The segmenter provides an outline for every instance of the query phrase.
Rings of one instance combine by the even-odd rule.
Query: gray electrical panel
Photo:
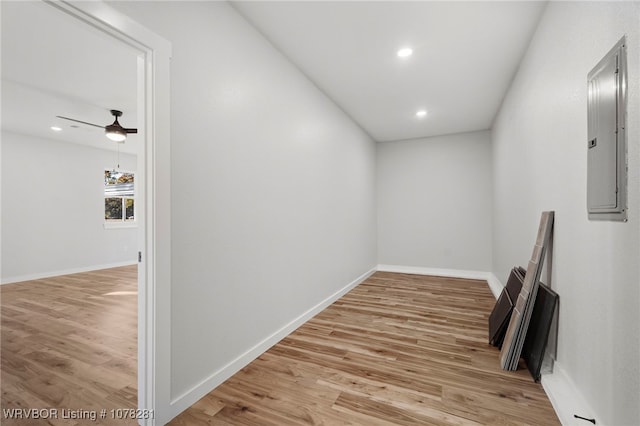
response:
[[[626,45],[624,36],[614,47],[588,74],[588,90],[587,195],[588,216],[590,220],[604,220],[627,221],[627,176],[626,131],[626,91],[627,81],[626,58]]]

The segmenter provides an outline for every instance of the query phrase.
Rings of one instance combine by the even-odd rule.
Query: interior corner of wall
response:
[[[492,293],[496,299],[499,297],[501,292],[504,287],[504,285],[497,277],[493,272],[489,272],[487,273],[487,277],[486,279]]]

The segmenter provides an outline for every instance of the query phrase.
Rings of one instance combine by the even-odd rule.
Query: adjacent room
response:
[[[138,284],[137,253],[142,230],[136,220],[136,190],[140,145],[136,134],[129,134],[125,141],[116,142],[106,137],[104,126],[114,122],[110,108],[121,110],[120,120],[125,127],[137,127],[138,97],[138,58],[134,51],[41,2],[2,3],[2,323],[2,407],[65,407],[75,409],[137,407],[137,364]]]
[[[640,127],[640,2],[431,2],[111,1],[54,3],[2,1],[2,192],[1,381],[3,410],[66,409],[87,416],[108,408],[107,417],[80,424],[461,424],[640,425]],[[517,334],[514,318],[537,317],[528,290],[542,288],[557,296],[539,381],[524,358],[507,351],[527,342]],[[512,297],[503,348],[492,346],[489,322],[515,271],[519,271],[522,289]],[[2,424],[47,424],[16,418],[14,411],[3,411]],[[121,410],[138,407],[141,412],[124,420]]]

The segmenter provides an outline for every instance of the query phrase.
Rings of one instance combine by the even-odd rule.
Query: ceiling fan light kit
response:
[[[126,139],[126,132],[124,128],[120,125],[118,121],[118,117],[122,116],[122,112],[117,110],[110,110],[111,114],[115,117],[114,123],[110,125],[105,126],[105,133],[108,138],[113,141],[118,142],[124,142]]]
[[[120,129],[111,125],[105,127],[105,133],[107,137],[108,138],[113,141],[118,142],[124,142],[126,139],[126,133],[124,132]]]
[[[115,118],[114,122],[110,125],[102,126],[66,117],[60,116],[56,116],[59,118],[84,124],[96,127],[103,128],[107,137],[111,140],[115,142],[122,143],[126,140],[127,134],[137,134],[137,128],[123,128],[118,121],[118,117],[122,116],[122,112],[118,110],[110,110],[111,113]]]

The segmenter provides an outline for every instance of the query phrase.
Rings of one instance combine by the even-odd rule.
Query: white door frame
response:
[[[139,195],[136,210],[137,219],[140,229],[139,245],[142,256],[138,271],[138,407],[141,414],[152,413],[153,419],[140,419],[139,423],[143,425],[164,424],[170,420],[170,286],[171,282],[170,251],[170,143],[169,75],[171,44],[167,41],[101,1],[42,0],[48,4],[138,50],[139,54],[138,91],[138,113],[141,118],[140,135],[144,145],[138,156]]]

